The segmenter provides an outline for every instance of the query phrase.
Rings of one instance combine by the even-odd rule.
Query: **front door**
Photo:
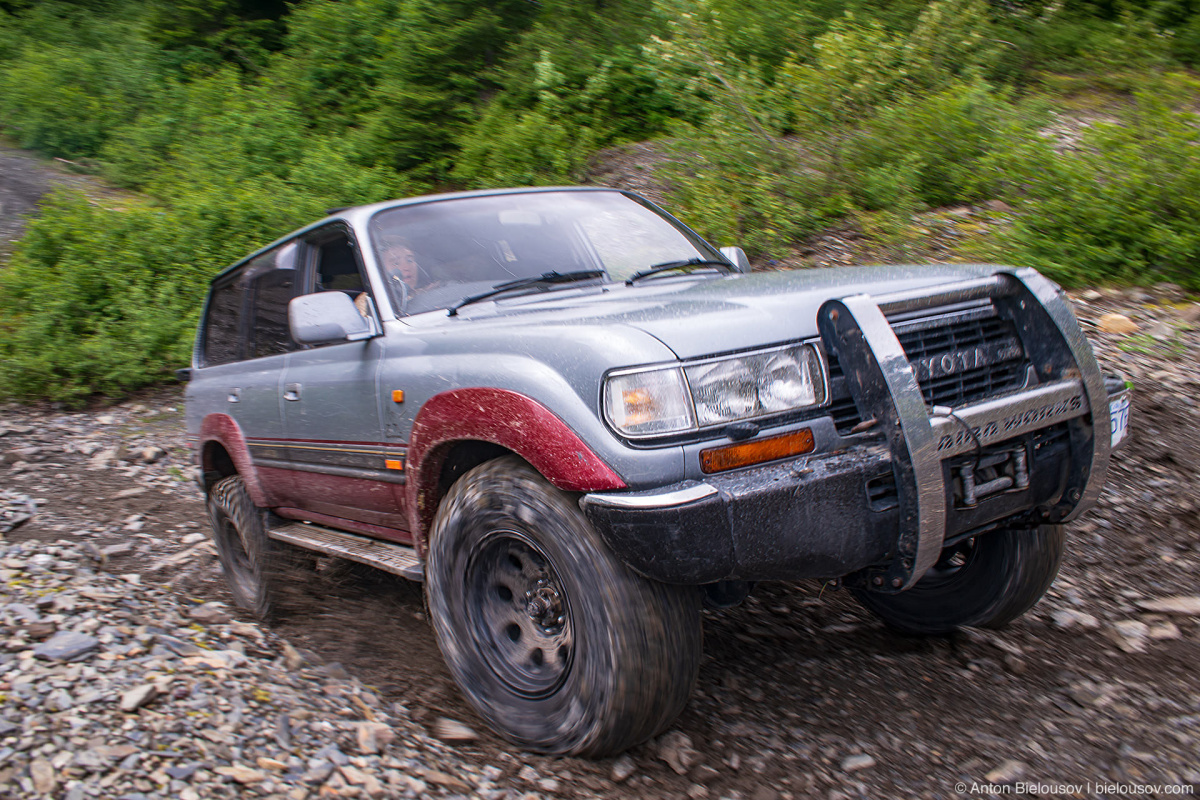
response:
[[[361,531],[403,540],[406,522],[398,507],[396,485],[403,482],[399,449],[385,443],[379,398],[378,372],[385,353],[386,339],[380,336],[362,341],[342,342],[299,350],[290,354],[282,385],[282,405],[291,466],[294,505],[314,521],[335,524],[344,519],[357,522]],[[355,298],[369,293],[355,242],[346,228],[336,226],[318,231],[310,237],[310,287],[312,291],[341,291]],[[372,315],[369,303],[361,304]]]

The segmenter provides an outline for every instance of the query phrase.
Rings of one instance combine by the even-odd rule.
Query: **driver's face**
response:
[[[398,277],[411,288],[415,288],[417,283],[419,265],[412,250],[406,246],[397,244],[385,249],[383,256],[385,268],[390,275]]]

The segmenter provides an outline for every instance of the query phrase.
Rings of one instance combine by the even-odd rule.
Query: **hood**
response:
[[[817,336],[816,313],[827,299],[865,293],[875,295],[989,275],[1003,268],[989,265],[920,265],[803,270],[714,277],[682,277],[647,281],[631,288],[620,284],[515,297],[461,309],[459,320],[488,320],[502,325],[569,324],[632,327],[657,338],[683,360]]]

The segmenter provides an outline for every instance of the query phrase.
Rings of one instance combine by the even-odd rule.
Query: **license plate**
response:
[[[1128,434],[1130,403],[1130,398],[1126,395],[1110,401],[1111,437],[1111,445],[1114,449]]]

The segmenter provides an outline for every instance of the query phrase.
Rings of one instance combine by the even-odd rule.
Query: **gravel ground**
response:
[[[889,633],[844,593],[815,583],[764,585],[739,609],[705,615],[705,657],[694,697],[673,730],[615,760],[552,759],[518,752],[486,730],[465,705],[444,669],[426,621],[419,586],[327,559],[301,580],[281,619],[266,628],[230,609],[186,459],[178,392],[158,392],[109,409],[80,413],[10,406],[0,408],[0,782],[0,797],[440,796],[694,798],[757,800],[986,796],[1002,791],[1033,796],[1107,797],[1132,788],[1145,796],[1171,797],[1200,784],[1200,501],[1193,488],[1200,470],[1200,312],[1168,286],[1145,293],[1082,293],[1075,303],[1103,362],[1125,372],[1136,384],[1132,443],[1118,453],[1099,507],[1069,529],[1069,554],[1058,581],[1040,606],[1002,632],[968,631],[946,638],[908,639]]]

